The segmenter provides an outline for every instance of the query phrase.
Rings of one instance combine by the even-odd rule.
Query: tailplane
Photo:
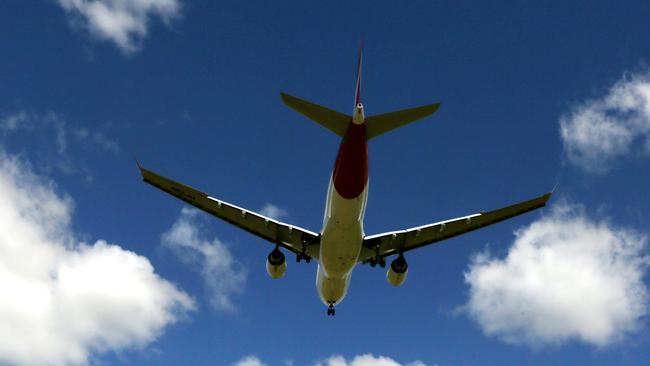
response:
[[[363,106],[361,100],[362,58],[362,46],[360,46],[358,55],[357,74],[355,89],[355,103],[352,116],[348,115],[284,93],[280,93],[284,103],[291,108],[323,126],[339,136],[344,137],[351,122],[357,124],[365,124],[367,139],[373,138],[400,127],[430,115],[437,111],[440,104],[436,103],[373,116],[365,118]]]
[[[352,119],[352,116],[341,113],[305,100],[284,93],[280,93],[282,100],[286,105],[305,116],[338,135],[342,137],[344,136]]]
[[[440,103],[436,103],[427,105],[373,116],[366,118],[366,130],[367,138],[370,139],[420,119],[428,116],[436,112],[439,107]]]

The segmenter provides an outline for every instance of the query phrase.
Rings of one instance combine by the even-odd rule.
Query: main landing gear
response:
[[[296,262],[300,262],[303,260],[305,260],[306,263],[310,263],[311,261],[311,257],[305,254],[299,253],[297,253],[296,258]]]
[[[327,315],[330,316],[334,316],[335,314],[335,310],[333,304],[330,304],[327,310]]]
[[[373,258],[369,260],[371,267],[374,267],[379,264],[380,267],[383,268],[386,266],[386,262],[384,258]]]

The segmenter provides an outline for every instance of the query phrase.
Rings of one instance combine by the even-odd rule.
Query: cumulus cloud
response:
[[[402,364],[388,357],[382,356],[378,356],[376,357],[371,354],[357,355],[350,361],[346,361],[346,359],[340,355],[332,356],[325,360],[316,364],[316,366],[427,366],[420,361],[415,361],[411,363]]]
[[[178,219],[169,230],[162,235],[162,245],[171,249],[178,255],[179,259],[193,268],[198,269],[206,287],[210,299],[210,303],[216,310],[234,311],[235,307],[231,299],[233,295],[241,293],[245,285],[247,273],[241,264],[234,259],[227,246],[217,238],[208,239],[204,233],[203,226],[199,216],[202,214],[199,210],[191,208],[183,208]]]
[[[159,18],[167,25],[175,18],[180,15],[181,6],[179,0],[58,0],[59,4],[71,18],[74,25],[79,25],[84,28],[97,38],[110,41],[119,47],[123,52],[128,54],[137,51],[148,33],[150,18]]]
[[[644,75],[627,75],[621,80],[614,84],[605,95],[597,99],[588,101],[579,105],[570,113],[560,118],[560,131],[567,156],[569,162],[591,173],[603,173],[609,170],[616,159],[631,155],[650,156],[650,74]]]
[[[102,240],[90,244],[77,241],[70,227],[73,204],[72,199],[58,194],[54,183],[33,173],[28,163],[0,150],[0,363],[18,365],[80,365],[88,363],[97,353],[147,345],[161,335],[165,327],[175,322],[194,306],[191,298],[172,284],[157,275],[147,258]]]
[[[372,354],[356,355],[352,360],[348,361],[342,356],[338,355],[331,356],[323,361],[318,362],[313,366],[426,366],[423,362],[419,361],[403,364],[396,361],[391,358],[383,356],[373,356]],[[254,356],[247,356],[232,366],[267,366],[260,359]]]
[[[556,206],[553,212],[528,226],[517,231],[514,243],[505,258],[494,258],[488,252],[476,256],[465,274],[465,281],[469,286],[469,301],[463,308],[480,326],[487,335],[495,336],[508,343],[525,344],[535,348],[547,345],[557,345],[570,340],[575,340],[601,347],[620,341],[628,334],[639,329],[648,310],[648,294],[642,279],[650,261],[645,251],[647,237],[633,230],[617,227],[605,221],[597,221],[588,217],[580,206],[563,203]]]
[[[271,218],[277,220],[287,216],[287,211],[279,207],[270,203],[267,203],[263,208],[259,210],[260,214]]]

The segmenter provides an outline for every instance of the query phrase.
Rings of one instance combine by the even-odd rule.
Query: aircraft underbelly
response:
[[[320,263],[317,276],[317,285],[322,300],[327,304],[334,304],[340,302],[347,292],[352,271],[358,260],[361,250],[363,238],[363,217],[367,196],[367,186],[359,197],[348,199],[344,198],[337,193],[332,184],[330,184],[324,222],[324,227],[321,238],[320,253]]]

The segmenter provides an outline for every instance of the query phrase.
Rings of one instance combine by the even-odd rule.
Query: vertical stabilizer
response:
[[[355,91],[355,103],[353,111],[352,122],[358,125],[363,124],[365,119],[363,108],[361,101],[361,91],[362,57],[362,53],[363,45],[361,44],[359,49],[356,84]]]
[[[361,89],[361,85],[362,63],[362,54],[363,44],[361,44],[359,48],[358,58],[357,75],[355,90],[355,106],[359,105],[361,102],[361,97],[360,93]]]

